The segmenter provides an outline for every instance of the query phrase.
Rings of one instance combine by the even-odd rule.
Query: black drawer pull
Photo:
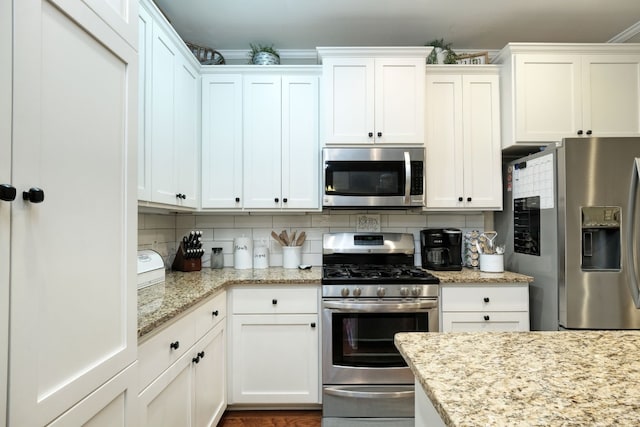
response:
[[[272,305],[277,305],[278,301],[277,299],[272,299]]]
[[[486,303],[490,302],[490,298],[488,297],[484,297],[484,302]]]
[[[485,315],[484,318],[485,321],[489,321],[490,320],[490,316],[489,315]]]
[[[217,316],[219,315],[219,311],[217,310],[216,310],[212,312],[212,316],[216,317]]]
[[[310,324],[311,328],[315,328],[316,326],[316,324],[317,323],[313,322]]]
[[[170,343],[170,348],[173,350],[177,350],[179,347],[179,341],[175,341],[175,342]]]

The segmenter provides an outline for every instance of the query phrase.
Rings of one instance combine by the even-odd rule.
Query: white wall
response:
[[[270,249],[270,266],[282,266],[282,249],[270,236],[272,230],[278,233],[286,229],[288,234],[305,231],[307,238],[302,249],[302,263],[317,266],[322,265],[322,235],[327,232],[356,231],[357,216],[362,214],[379,215],[381,231],[413,233],[416,246],[416,264],[420,266],[419,230],[430,227],[453,227],[468,230],[485,230],[485,224],[491,228],[493,213],[475,213],[471,214],[455,213],[417,213],[397,211],[327,211],[322,213],[282,215],[262,214],[156,214],[140,213],[139,218],[138,245],[139,249],[154,249],[162,255],[167,266],[170,267],[177,247],[177,242],[192,230],[202,230],[205,253],[203,260],[203,267],[209,267],[209,257],[212,247],[222,247],[226,266],[233,267],[232,245],[235,237],[247,236],[255,240],[263,239],[268,241]]]

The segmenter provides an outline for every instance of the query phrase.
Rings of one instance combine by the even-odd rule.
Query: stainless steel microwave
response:
[[[323,206],[327,207],[406,208],[424,206],[424,164],[425,152],[424,148],[377,147],[347,148],[332,147],[323,149]]]

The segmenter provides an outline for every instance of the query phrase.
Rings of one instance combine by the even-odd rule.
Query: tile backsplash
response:
[[[316,213],[286,214],[194,214],[172,213],[168,214],[138,213],[138,249],[153,249],[161,254],[167,267],[171,266],[179,240],[192,230],[200,230],[203,234],[203,247],[205,251],[203,258],[203,267],[210,267],[210,254],[213,247],[223,247],[225,267],[233,267],[233,238],[244,236],[267,242],[270,254],[269,266],[282,266],[282,248],[270,236],[271,231],[280,232],[285,229],[288,234],[305,231],[307,236],[302,248],[302,263],[317,266],[322,265],[322,235],[328,232],[357,231],[357,228],[370,225],[362,223],[362,214],[369,215],[379,222],[380,230],[384,232],[405,232],[413,234],[416,246],[416,264],[420,266],[419,230],[429,227],[453,227],[468,230],[481,230],[493,228],[493,213],[420,213],[397,211],[327,211]]]

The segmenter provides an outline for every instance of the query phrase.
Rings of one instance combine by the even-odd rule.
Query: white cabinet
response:
[[[208,74],[203,77],[202,164],[202,208],[242,210],[320,210],[319,188],[318,91],[318,78],[314,70],[311,74],[267,73]]]
[[[18,189],[15,201],[0,201],[0,283],[2,290],[0,309],[2,346],[9,359],[8,381],[2,381],[2,387],[8,387],[8,426],[40,426],[55,422],[61,425],[135,425],[135,406],[128,405],[128,395],[135,389],[136,329],[136,159],[138,76],[137,33],[137,1],[52,2],[45,0],[2,1],[0,60],[1,122],[3,151],[0,157],[0,180]],[[6,378],[7,363],[2,358],[2,378]],[[33,195],[29,201],[22,199],[25,190]],[[38,202],[39,189],[43,190],[44,200]],[[6,319],[10,319],[8,346]]]
[[[139,426],[195,426],[200,427],[216,425],[226,408],[226,294],[222,293],[199,306],[192,312],[185,315],[142,343],[139,352],[140,393],[138,397],[139,415]]]
[[[149,180],[139,184],[139,197],[149,197],[145,201],[162,204],[192,208],[197,207],[199,199],[199,150],[200,80],[198,64],[171,27],[160,17],[156,7],[148,2],[143,2],[139,19],[145,27],[140,29],[140,44],[143,48],[141,59],[151,60],[143,64],[144,74],[140,79],[145,89],[144,97],[140,101],[146,103],[141,108],[144,128],[140,132],[145,152],[139,158],[139,179]],[[151,54],[145,51],[151,49]]]
[[[426,90],[428,94],[426,106],[426,209],[440,210],[445,209],[502,210],[502,198],[499,85],[499,68],[495,66],[434,66],[427,67]]]
[[[441,307],[441,332],[480,331],[529,331],[529,300],[528,283],[508,284],[462,284],[450,285],[442,284],[440,297]]]
[[[568,45],[555,44],[541,45],[515,43],[506,46],[495,61],[502,64],[503,94],[503,149],[518,143],[533,144],[558,141],[566,137],[589,136],[599,137],[614,136],[640,136],[640,49],[635,45],[590,44]]]
[[[289,285],[285,287],[236,288],[232,290],[231,305],[232,314],[230,325],[231,348],[229,363],[230,380],[229,404],[272,404],[279,405],[320,403],[320,375],[318,306],[319,302],[317,287],[293,287]]]
[[[424,144],[425,62],[431,48],[386,48],[382,49],[370,48],[317,48],[323,62],[323,111],[324,121],[323,140],[327,144]]]

